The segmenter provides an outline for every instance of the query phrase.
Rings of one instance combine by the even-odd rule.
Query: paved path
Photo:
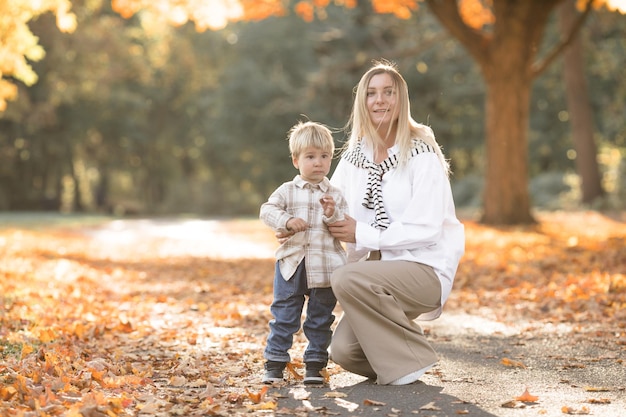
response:
[[[518,328],[467,315],[448,312],[441,318],[425,326],[436,349],[440,355],[440,363],[418,383],[402,387],[379,386],[361,377],[345,372],[333,375],[330,386],[319,388],[306,387],[302,384],[270,389],[268,394],[278,396],[278,414],[296,415],[377,416],[454,416],[465,415],[479,417],[498,416],[502,417],[588,415],[607,417],[626,417],[626,379],[625,346],[616,339],[607,341],[605,333],[584,334],[565,326],[544,326],[540,329],[526,323]],[[515,401],[526,391],[539,398],[533,402]],[[508,360],[511,366],[503,365]]]

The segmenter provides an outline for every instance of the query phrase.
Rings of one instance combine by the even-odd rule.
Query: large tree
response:
[[[491,224],[513,224],[533,222],[528,188],[527,135],[529,123],[530,99],[533,80],[565,49],[575,36],[592,7],[592,0],[586,2],[584,11],[579,14],[560,43],[548,48],[542,48],[543,35],[551,13],[562,0],[531,0],[521,1],[499,0],[485,1],[425,0],[429,7],[444,27],[464,46],[480,67],[486,86],[485,121],[487,159],[483,203],[483,222]]]

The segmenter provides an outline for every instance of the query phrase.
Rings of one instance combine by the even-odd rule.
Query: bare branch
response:
[[[488,59],[488,50],[487,46],[490,42],[491,36],[487,34],[469,27],[463,20],[459,13],[456,0],[425,0],[430,10],[436,17],[442,26],[447,29],[450,34],[459,41],[476,60],[480,64],[484,64]]]
[[[561,53],[569,46],[581,29],[592,9],[592,4],[594,0],[588,0],[584,11],[578,17],[572,26],[569,32],[565,38],[561,40],[543,60],[535,63],[530,70],[531,77],[535,78],[551,65],[554,60],[556,60]]]

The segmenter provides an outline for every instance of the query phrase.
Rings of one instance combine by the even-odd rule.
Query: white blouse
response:
[[[383,204],[390,220],[390,226],[383,231],[371,226],[374,219],[374,211],[363,206],[368,176],[367,169],[356,167],[345,159],[340,160],[330,181],[342,191],[348,203],[348,215],[356,219],[356,243],[347,243],[348,262],[361,261],[369,251],[381,250],[381,260],[404,260],[422,263],[432,267],[440,280],[442,289],[441,306],[443,306],[451,291],[457,268],[465,246],[464,226],[457,218],[450,184],[438,157],[434,152],[424,152],[413,157],[404,165],[386,172],[382,179]],[[441,314],[441,309],[420,317],[420,319],[434,319]],[[373,151],[364,145],[362,151],[373,161]],[[390,156],[397,152],[397,145],[387,150]]]

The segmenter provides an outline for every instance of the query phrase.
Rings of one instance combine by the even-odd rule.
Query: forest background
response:
[[[152,215],[191,214],[215,216],[254,215],[273,188],[297,174],[289,160],[285,133],[298,120],[309,119],[325,123],[336,131],[337,147],[344,142],[344,127],[351,108],[353,87],[373,59],[386,58],[395,61],[409,84],[414,118],[432,127],[452,164],[454,197],[459,207],[480,208],[485,175],[484,83],[476,63],[425,7],[406,20],[391,14],[373,13],[369,2],[360,2],[352,9],[328,4],[322,17],[307,22],[295,13],[253,21],[232,22],[222,29],[200,31],[192,22],[176,27],[148,10],[123,18],[105,0],[77,0],[70,3],[77,22],[71,34],[59,29],[58,14],[46,13],[30,21],[28,26],[45,52],[45,58],[29,60],[38,81],[25,82],[13,79],[19,92],[0,115],[0,211],[48,211]],[[626,76],[626,17],[601,7],[590,14],[580,32],[596,148],[603,194],[582,206],[600,209],[623,209],[626,199],[626,128],[625,121]],[[528,138],[529,187],[533,208],[581,208],[581,192],[564,79],[565,68],[560,57],[533,83]],[[551,14],[543,44],[554,45],[561,35],[556,14]]]

